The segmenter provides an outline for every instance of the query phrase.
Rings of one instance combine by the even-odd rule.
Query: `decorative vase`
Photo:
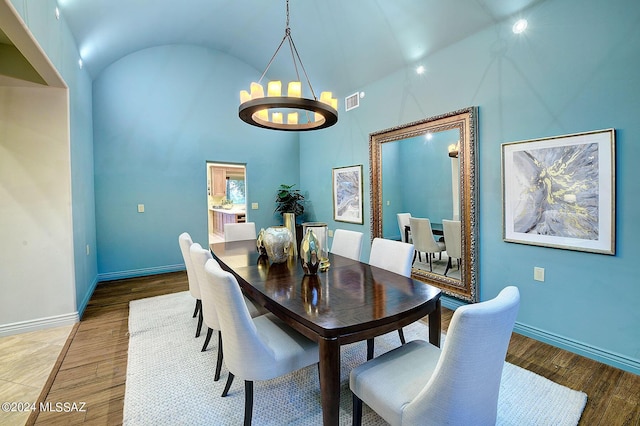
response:
[[[303,234],[306,235],[308,230],[312,230],[316,236],[318,243],[318,249],[317,254],[320,263],[319,270],[322,271],[326,271],[330,266],[328,252],[329,247],[328,244],[328,224],[321,222],[306,222],[302,224],[303,226]]]
[[[293,256],[298,256],[298,251],[296,234],[295,213],[283,213],[283,222],[285,227],[290,231],[292,235],[291,254]]]
[[[290,248],[292,244],[292,235],[288,228],[281,226],[274,226],[266,229],[263,236],[263,243],[268,257],[271,263],[282,263],[286,262],[290,255]]]
[[[265,249],[264,242],[264,235],[265,231],[264,228],[261,228],[256,241],[257,251],[259,252],[260,256],[267,256],[266,247]]]
[[[319,242],[317,237],[311,229],[308,229],[301,242],[300,249],[300,259],[305,275],[316,275],[320,262],[320,257]]]

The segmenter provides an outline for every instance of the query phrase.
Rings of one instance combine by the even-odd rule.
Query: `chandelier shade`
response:
[[[322,92],[319,100],[316,96],[308,77],[292,38],[289,26],[289,0],[286,1],[286,22],[285,35],[272,57],[258,82],[252,82],[249,91],[243,89],[240,93],[240,104],[238,112],[240,119],[249,124],[268,129],[290,131],[303,131],[323,129],[331,126],[338,122],[337,99],[333,97],[331,92]],[[282,81],[270,81],[267,86],[266,96],[261,82],[286,40],[289,44],[297,80],[288,83],[286,96],[282,96]],[[302,69],[312,96],[312,98],[306,98],[302,96],[302,85],[298,68]]]

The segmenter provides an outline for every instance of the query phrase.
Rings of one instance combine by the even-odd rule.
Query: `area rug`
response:
[[[242,423],[244,402],[244,386],[242,381],[236,379],[227,397],[220,398],[228,373],[225,366],[218,382],[213,382],[217,348],[213,338],[207,352],[201,352],[205,334],[195,339],[196,319],[191,317],[195,303],[188,291],[130,302],[129,329],[130,335],[123,422],[127,425],[187,424],[192,425],[237,425]],[[545,378],[505,362],[500,392],[497,425],[576,425],[586,404],[587,395],[559,385]],[[312,366],[283,377],[269,381],[255,382],[253,425],[322,425],[322,417],[317,367]],[[343,346],[341,354],[341,379],[340,424],[351,424],[351,396],[348,385],[349,370],[366,360],[366,342],[360,342]],[[407,340],[420,339],[428,340],[428,326],[421,322],[417,322],[403,329]],[[397,332],[376,338],[376,356],[399,345]],[[365,405],[363,411],[363,425],[386,425],[385,421]]]

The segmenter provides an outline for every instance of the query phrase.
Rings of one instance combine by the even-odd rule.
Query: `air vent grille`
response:
[[[359,107],[359,94],[355,93],[345,98],[345,111],[348,111],[353,109]]]

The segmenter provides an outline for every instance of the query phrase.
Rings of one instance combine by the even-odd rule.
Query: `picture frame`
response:
[[[332,169],[333,192],[333,215],[335,221],[362,224],[364,223],[363,212],[363,204],[362,165],[353,165],[355,166],[340,167]]]
[[[615,255],[615,129],[602,130],[502,144],[502,173],[503,241],[508,242],[612,255]]]

